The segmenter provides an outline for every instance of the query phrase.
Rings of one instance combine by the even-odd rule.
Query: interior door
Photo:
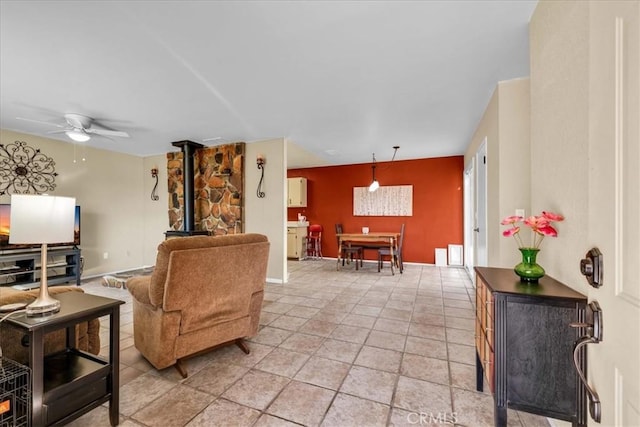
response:
[[[475,199],[476,203],[475,222],[475,252],[476,256],[474,264],[478,266],[488,266],[487,237],[487,155],[486,151],[487,139],[485,137],[476,154],[475,160],[476,178],[476,184]]]
[[[464,190],[464,265],[470,277],[475,277],[473,270],[474,265],[473,261],[474,257],[473,252],[475,234],[473,230],[474,226],[474,214],[475,210],[473,193],[474,183],[474,159],[472,158],[469,166],[465,169],[463,178]]]
[[[602,426],[640,426],[640,276],[637,271],[640,264],[640,61],[640,2],[621,2],[593,2],[591,12],[592,21],[591,50],[590,100],[589,183],[590,196],[588,218],[588,237],[591,244],[598,247],[603,254],[603,285],[599,288],[590,288],[589,299],[598,301],[602,309],[603,321],[603,339],[601,343],[588,346],[589,376],[602,401]]]

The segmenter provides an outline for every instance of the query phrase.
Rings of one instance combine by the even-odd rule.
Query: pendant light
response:
[[[379,187],[379,182],[376,180],[375,175],[376,164],[375,153],[373,153],[372,174],[373,179],[372,182],[368,188],[369,192],[375,192]]]
[[[379,182],[376,179],[375,174],[376,166],[376,162],[375,153],[373,153],[372,158],[373,156],[372,169],[372,181],[369,187],[368,188],[369,192],[375,192],[380,186]],[[400,147],[398,146],[393,146],[394,151],[393,156],[391,162],[394,162],[397,151]]]

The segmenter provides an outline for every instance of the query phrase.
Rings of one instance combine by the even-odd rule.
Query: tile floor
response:
[[[356,271],[351,264],[336,272],[334,260],[289,261],[290,279],[288,284],[267,284],[259,334],[248,342],[252,354],[246,355],[233,345],[186,361],[190,377],[182,379],[173,367],[158,372],[134,348],[131,298],[125,289],[103,287],[97,278],[82,285],[86,292],[126,300],[121,309],[121,349],[120,426],[345,426],[383,426],[450,425],[475,427],[493,425],[493,401],[490,394],[475,392],[474,316],[472,284],[463,269],[407,265],[403,274],[391,275],[388,267],[380,274],[373,262]],[[109,426],[106,404],[69,424],[73,426]],[[545,418],[509,410],[509,426],[549,426]],[[107,329],[103,327],[102,342],[107,344]]]

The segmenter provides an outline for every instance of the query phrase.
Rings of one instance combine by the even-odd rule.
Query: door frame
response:
[[[475,158],[475,175],[474,196],[475,206],[474,221],[475,225],[474,230],[474,257],[473,262],[474,266],[488,266],[488,235],[487,231],[488,225],[487,197],[488,185],[488,179],[487,166],[489,160],[487,154],[487,137],[485,136],[476,153]],[[482,239],[482,233],[484,233],[484,239]]]
[[[474,197],[475,175],[475,157],[472,157],[469,163],[463,172],[464,210],[464,223],[463,227],[464,241],[464,266],[470,278],[474,277],[473,271],[474,265],[474,252],[475,238],[473,229],[474,227],[475,205]]]

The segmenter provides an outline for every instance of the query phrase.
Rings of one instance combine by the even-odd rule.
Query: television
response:
[[[10,228],[10,214],[11,204],[0,204],[0,250],[9,249],[27,248],[34,247],[38,247],[41,245],[17,244],[9,244]],[[81,213],[80,206],[76,206],[75,209],[74,236],[74,240],[71,242],[63,242],[47,245],[50,246],[69,246],[73,245],[76,246],[80,245],[81,228],[80,227]]]

